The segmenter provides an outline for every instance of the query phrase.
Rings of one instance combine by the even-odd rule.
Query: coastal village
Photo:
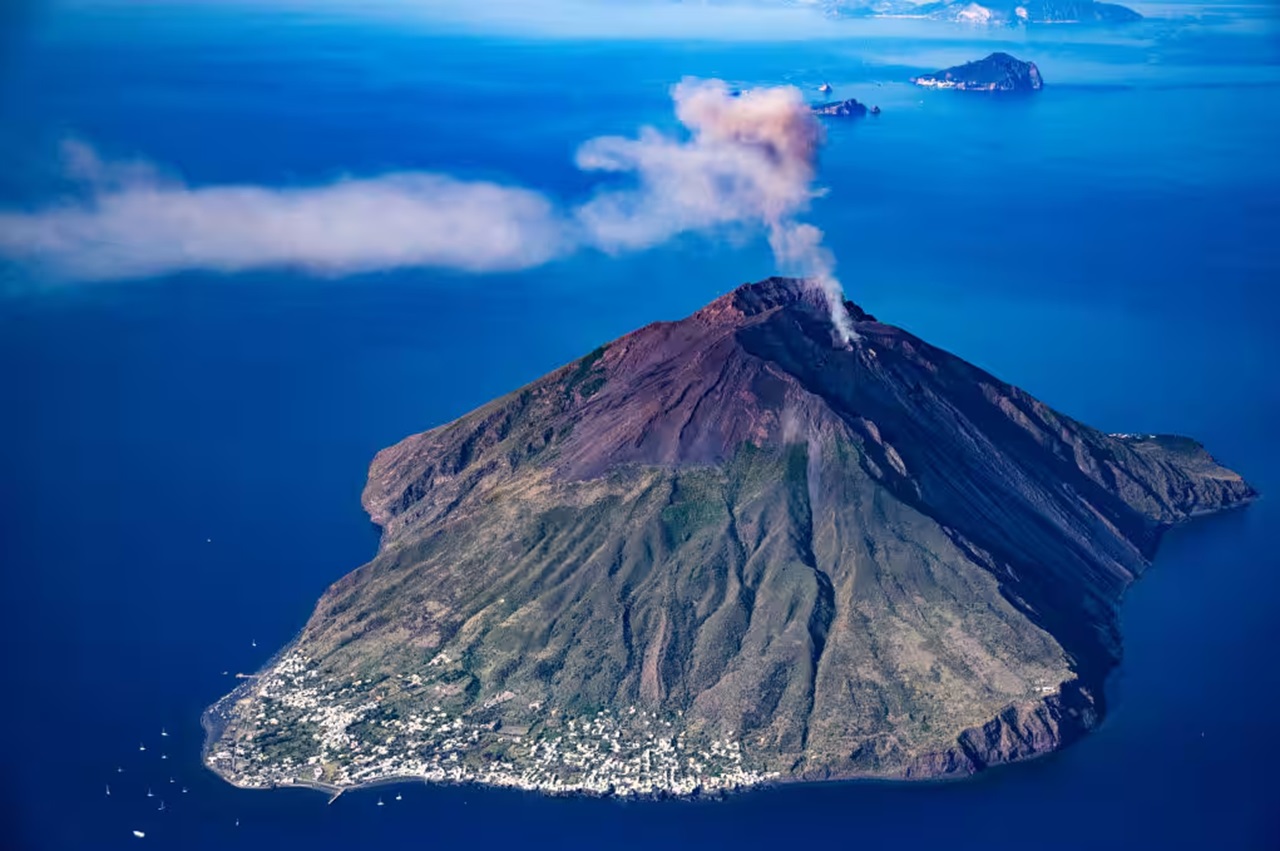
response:
[[[427,782],[474,783],[548,792],[630,796],[686,796],[721,792],[757,785],[777,776],[748,767],[739,743],[731,737],[694,739],[677,722],[633,706],[622,712],[603,710],[574,719],[542,710],[535,700],[524,707],[538,720],[530,725],[508,726],[486,718],[486,711],[519,697],[505,691],[458,715],[435,705],[422,713],[401,716],[383,705],[368,682],[341,683],[323,676],[308,658],[292,651],[210,710],[207,765],[232,783],[249,789],[302,784],[333,791],[397,779],[421,779]],[[412,691],[424,687],[422,674],[403,675],[395,687]]]

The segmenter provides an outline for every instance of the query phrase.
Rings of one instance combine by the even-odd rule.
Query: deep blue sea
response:
[[[838,784],[762,790],[718,802],[628,803],[420,785],[347,794],[330,806],[314,791],[237,791],[201,768],[199,713],[294,635],[325,586],[371,557],[378,539],[358,503],[367,463],[380,447],[456,416],[646,322],[681,317],[731,287],[774,271],[763,241],[685,238],[660,249],[611,257],[589,254],[521,274],[474,276],[423,270],[332,279],[268,272],[54,287],[7,268],[0,303],[0,683],[0,847],[17,849],[730,848],[1280,848],[1280,523],[1280,23],[1274,4],[1148,4],[1155,20],[1121,31],[986,32],[908,22],[815,23],[813,33],[598,36],[511,32],[399,19],[123,4],[110,11],[31,4],[0,41],[0,208],[35,207],[56,191],[55,144],[73,135],[114,156],[146,156],[194,183],[307,183],[397,169],[423,169],[534,186],[568,202],[590,194],[594,178],[574,169],[574,148],[589,137],[673,124],[667,88],[685,75],[720,76],[737,85],[822,82],[883,108],[879,119],[830,126],[812,220],[826,229],[850,298],[1015,383],[1071,415],[1108,430],[1192,434],[1269,496],[1243,512],[1209,519],[1175,533],[1122,607],[1126,649],[1107,723],[1087,740],[1053,757],[947,785]],[[1004,99],[915,90],[904,79],[999,48],[1038,62],[1049,86],[1036,97]]]

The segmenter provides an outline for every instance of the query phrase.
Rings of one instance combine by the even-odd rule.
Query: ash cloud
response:
[[[676,115],[688,132],[684,139],[645,129],[634,137],[601,136],[580,146],[576,162],[583,170],[629,176],[627,187],[604,189],[577,206],[565,206],[534,190],[423,172],[402,172],[313,186],[269,187],[246,185],[190,186],[145,162],[106,162],[86,145],[71,142],[63,149],[65,173],[82,186],[79,194],[35,211],[0,211],[0,254],[28,263],[61,279],[87,281],[153,277],[184,270],[231,272],[262,268],[294,268],[318,274],[342,274],[415,267],[449,268],[478,273],[527,269],[588,248],[617,254],[657,246],[684,232],[718,237],[731,230],[764,228],[781,271],[808,279],[827,296],[836,330],[846,343],[852,336],[833,262],[819,229],[798,219],[818,192],[813,185],[821,128],[797,88],[780,86],[733,93],[722,81],[684,80],[672,89]]]

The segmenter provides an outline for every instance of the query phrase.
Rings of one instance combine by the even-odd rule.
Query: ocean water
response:
[[[331,806],[314,791],[236,791],[201,767],[199,713],[296,633],[324,587],[371,556],[377,536],[357,503],[367,463],[379,447],[458,415],[646,322],[683,316],[732,286],[773,272],[761,240],[685,238],[661,249],[615,257],[585,255],[526,273],[476,277],[425,270],[320,280],[294,274],[186,275],[160,280],[48,288],[9,268],[0,309],[0,641],[4,654],[0,845],[17,849],[495,847],[518,848],[791,847],[1280,848],[1280,743],[1273,714],[1280,701],[1280,560],[1276,547],[1280,417],[1280,292],[1280,23],[1270,5],[1161,4],[1173,17],[1118,32],[988,33],[899,22],[845,25],[809,39],[523,38],[376,20],[201,10],[33,10],[6,38],[0,73],[0,208],[36,206],[61,190],[52,152],[69,135],[117,156],[146,156],[194,182],[298,183],[412,167],[520,183],[569,201],[588,196],[594,183],[572,166],[574,148],[590,136],[672,125],[667,88],[686,74],[812,88],[822,81],[884,108],[879,119],[830,126],[812,220],[827,230],[850,296],[885,320],[908,327],[1104,430],[1190,433],[1270,496],[1243,512],[1208,519],[1170,535],[1153,569],[1123,603],[1126,652],[1106,724],[1083,742],[1051,757],[961,782],[911,785],[848,783],[768,789],[713,802],[619,802],[415,784],[346,794]],[[917,91],[901,80],[999,47],[1038,62],[1050,86],[1034,98],[999,99]]]

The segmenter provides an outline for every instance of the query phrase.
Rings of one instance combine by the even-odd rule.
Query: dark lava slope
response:
[[[794,280],[776,278],[737,289],[682,321],[652,324],[462,418],[387,448],[373,462],[363,501],[385,536],[377,558],[329,588],[293,648],[329,682],[358,682],[361,698],[401,719],[426,708],[486,725],[462,762],[477,768],[496,758],[519,769],[542,758],[530,743],[553,740],[569,717],[626,717],[637,707],[672,726],[678,741],[735,742],[747,764],[783,779],[840,776],[936,776],[1039,755],[1074,738],[1100,718],[1103,680],[1120,656],[1116,606],[1125,587],[1149,564],[1164,530],[1195,515],[1244,504],[1256,493],[1191,439],[1165,436],[1109,436],[1056,412],[1024,392],[847,303],[859,340],[838,345],[821,299]],[[254,725],[258,696],[248,688],[220,736],[276,759],[282,736]],[[503,743],[502,729],[519,731],[520,747]]]

